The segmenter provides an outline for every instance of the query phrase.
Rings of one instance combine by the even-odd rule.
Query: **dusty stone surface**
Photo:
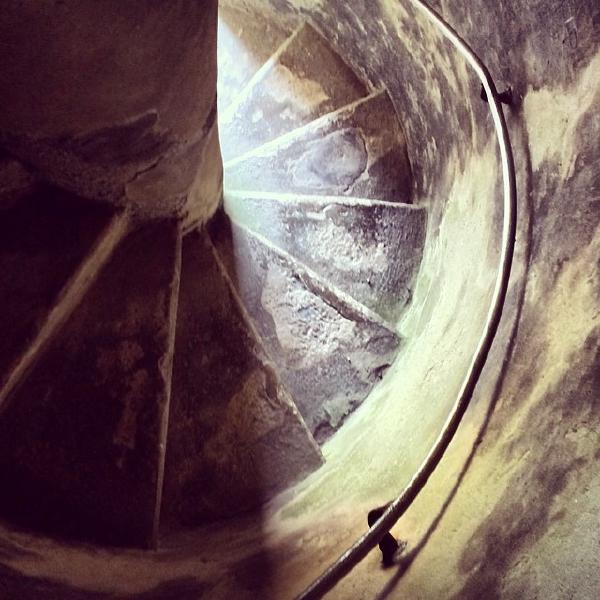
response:
[[[225,112],[253,76],[288,37],[298,25],[297,21],[293,16],[288,21],[274,22],[268,15],[252,14],[238,7],[220,5],[219,9],[218,30],[218,66],[217,97],[219,114]]]
[[[326,40],[308,25],[302,25],[282,45],[278,50],[250,81],[247,86],[236,98],[230,107],[220,115],[221,144],[225,160],[233,159],[315,119],[368,95],[367,88],[329,45]]]
[[[178,0],[167,4],[151,3],[143,9],[114,0],[99,5],[66,0],[56,5],[41,5],[36,2],[7,2],[0,18],[0,61],[3,67],[0,77],[0,145],[39,172],[42,178],[86,198],[133,207],[142,216],[173,215],[185,209],[189,201],[188,194],[201,158],[205,141],[216,118],[216,57],[217,1]]]
[[[279,491],[303,478],[323,462],[320,451],[289,396],[253,334],[215,258],[213,248],[206,233],[194,232],[184,238],[182,264],[182,281],[179,299],[163,501],[163,517],[166,530],[183,524],[187,526],[236,515],[258,507]]]
[[[426,210],[412,205],[373,202],[331,197],[298,196],[281,194],[241,193],[230,192],[225,194],[225,210],[230,217],[266,238],[359,302],[391,321],[395,321],[410,301],[424,246],[426,229]]]
[[[159,222],[133,233],[123,242],[58,337],[15,395],[0,419],[0,444],[1,514],[24,526],[77,540],[84,539],[102,543],[144,546],[152,543],[155,532],[157,497],[164,443],[163,421],[168,402],[172,349],[173,297],[178,287],[179,227],[175,222]]]
[[[352,196],[391,201],[411,202],[411,175],[403,133],[392,103],[385,91],[381,91],[313,122],[225,164],[225,182],[228,189],[240,190]]]
[[[294,15],[308,21],[323,35],[361,78],[375,88],[386,87],[399,114],[410,155],[413,184],[418,197],[425,199],[440,193],[438,185],[448,160],[458,160],[463,166],[479,126],[486,121],[487,108],[479,98],[479,82],[457,54],[429,24],[424,22],[410,0],[399,2],[388,0],[326,3],[321,0],[238,0],[237,6],[269,14],[274,21]],[[485,31],[498,41],[493,53],[501,53],[505,46],[499,43],[496,21],[492,20],[476,34],[486,40]],[[500,55],[497,73],[507,74],[508,70]],[[479,147],[491,137],[492,128],[487,128],[487,136],[478,140]],[[514,8],[505,11],[510,22],[514,22]],[[481,15],[487,14],[487,7],[478,9]],[[446,143],[452,131],[452,143]],[[485,55],[489,63],[489,51]]]
[[[289,256],[267,245],[244,228],[235,224],[231,225],[224,217],[213,229],[219,253],[224,257],[227,268],[245,307],[253,321],[269,355],[315,438],[321,443],[338,429],[351,412],[356,409],[383,375],[395,357],[400,341],[396,333],[377,316],[330,286]]]
[[[0,331],[0,386],[4,383],[11,366],[18,361],[35,337],[48,313],[58,301],[61,291],[80,264],[87,256],[100,234],[110,221],[111,211],[106,207],[82,204],[81,198],[47,185],[34,186],[26,171],[12,160],[7,169],[3,169],[0,193],[0,298]],[[5,204],[2,200],[8,197],[10,201]]]

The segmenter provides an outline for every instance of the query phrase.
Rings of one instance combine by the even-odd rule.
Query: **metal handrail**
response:
[[[298,596],[296,600],[315,600],[320,598],[334,587],[338,581],[350,572],[378,543],[383,536],[394,526],[426,484],[429,478],[439,463],[456,432],[470,401],[484,366],[498,328],[507,292],[515,244],[517,201],[515,169],[506,123],[498,100],[496,87],[487,68],[466,43],[456,32],[436,11],[420,0],[411,0],[415,7],[426,15],[465,58],[477,74],[485,89],[499,144],[502,165],[504,206],[501,257],[492,300],[483,332],[456,400],[440,434],[420,467],[407,486],[397,498],[392,501],[377,523],[362,536],[307,588]]]

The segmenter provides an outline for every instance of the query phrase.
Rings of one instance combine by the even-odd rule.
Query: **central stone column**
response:
[[[0,107],[0,146],[38,174],[40,178],[92,200],[130,207],[141,218],[175,216],[194,222],[206,219],[213,211],[221,196],[222,171],[216,120],[216,68],[217,0],[187,0],[128,2],[108,0],[101,3],[70,0],[52,3],[8,1],[0,15]]]

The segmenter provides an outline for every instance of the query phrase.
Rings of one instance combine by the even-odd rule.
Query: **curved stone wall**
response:
[[[599,539],[588,517],[600,504],[595,468],[597,431],[599,298],[598,259],[600,209],[597,179],[600,157],[596,141],[600,125],[600,10],[586,2],[435,4],[488,65],[500,90],[510,83],[516,101],[505,109],[517,165],[519,216],[516,256],[502,327],[471,408],[457,438],[425,493],[400,521],[396,533],[410,542],[407,558],[397,571],[380,571],[375,551],[330,596],[334,597],[422,597],[426,598],[537,597],[593,597],[598,590],[597,566],[590,550]],[[278,516],[302,520],[302,509],[317,505],[333,518],[319,521],[321,545],[333,548],[316,559],[299,559],[281,578],[319,572],[318,560],[331,560],[350,536],[362,532],[364,511],[400,491],[438,433],[479,334],[496,268],[501,209],[499,163],[487,108],[479,97],[479,84],[450,47],[413,12],[410,1],[373,3],[273,2],[277,9],[301,14],[333,39],[350,62],[374,82],[387,84],[404,124],[416,186],[416,201],[430,205],[430,226],[427,247],[412,308],[400,327],[410,341],[390,374],[362,411],[332,443],[327,454],[331,471],[322,470]]]

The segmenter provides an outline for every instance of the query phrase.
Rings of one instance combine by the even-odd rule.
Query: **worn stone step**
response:
[[[393,105],[386,91],[382,90],[314,121],[224,164],[225,189],[358,197],[408,203],[411,201],[411,174],[404,135]]]
[[[222,152],[225,160],[231,159],[312,121],[316,118],[336,110],[368,94],[368,90],[325,39],[308,24],[303,24],[282,45],[254,76],[228,109],[220,115],[219,121]]]
[[[176,222],[163,221],[144,226],[124,238],[62,330],[12,399],[0,420],[0,515],[23,526],[53,535],[105,544],[152,546],[156,540],[169,395],[180,256],[180,228]]]
[[[400,343],[399,335],[379,316],[322,280],[312,271],[284,252],[269,244],[265,239],[234,223],[221,212],[211,225],[211,234],[243,304],[248,312],[282,381],[291,394],[308,427],[318,442],[322,442],[338,429],[346,418],[366,397],[396,356]]]
[[[351,198],[236,191],[225,192],[224,202],[225,210],[233,220],[243,224],[312,269],[323,278],[390,321],[396,321],[412,297],[412,287],[420,265],[424,247],[427,216],[426,209],[412,205]]]
[[[163,503],[163,526],[168,529],[232,516],[256,508],[279,491],[304,477],[323,463],[320,450],[266,356],[216,259],[213,247],[205,231],[186,235],[183,243],[182,276],[179,301]]]
[[[96,274],[124,233],[123,223],[108,208],[91,204],[64,190],[30,181],[25,187],[20,186],[28,179],[15,161],[11,161],[5,170],[0,168],[0,271],[0,331],[0,411],[16,386],[79,301]]]
[[[222,4],[219,7],[218,32],[218,50],[217,54],[218,66],[217,97],[219,112],[224,113],[233,103],[256,73],[288,38],[290,34],[297,26],[297,21],[280,23],[269,18],[269,13],[254,11],[250,14],[243,6],[226,6]]]

